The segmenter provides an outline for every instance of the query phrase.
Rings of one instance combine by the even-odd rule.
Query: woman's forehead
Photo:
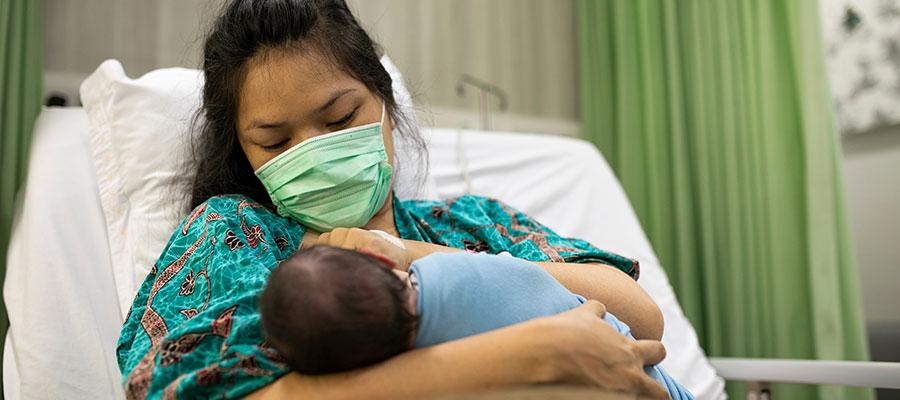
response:
[[[304,112],[314,112],[331,99],[335,92],[350,90],[365,90],[363,85],[314,51],[276,51],[272,50],[256,56],[249,61],[239,93],[238,110],[239,120],[246,122],[252,119],[271,117],[282,112],[288,106],[291,113]]]

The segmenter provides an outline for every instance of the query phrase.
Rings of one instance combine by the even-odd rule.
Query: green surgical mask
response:
[[[366,224],[383,205],[390,191],[392,169],[388,161],[382,134],[385,109],[383,104],[381,118],[379,122],[334,132],[308,139],[280,154],[257,169],[255,173],[269,193],[279,215],[292,218],[308,227],[320,232],[327,232],[339,227],[360,227]]]

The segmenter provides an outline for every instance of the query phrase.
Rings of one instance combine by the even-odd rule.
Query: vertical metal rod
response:
[[[481,89],[479,97],[479,109],[481,124],[481,130],[489,131],[491,128],[490,102],[489,95],[490,95],[488,91]]]
[[[501,111],[507,110],[508,106],[507,96],[505,92],[497,86],[473,77],[467,74],[463,74],[457,84],[456,89],[458,96],[463,97],[465,94],[465,86],[469,85],[479,89],[479,107],[480,129],[485,130],[492,130],[492,112],[490,100],[490,96],[496,96],[500,102],[499,106]]]

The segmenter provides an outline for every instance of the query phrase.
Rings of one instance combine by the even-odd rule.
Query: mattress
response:
[[[106,229],[88,144],[88,122],[83,109],[46,108],[39,117],[32,146],[27,183],[21,197],[10,245],[4,295],[11,323],[4,356],[4,390],[7,399],[77,399],[122,398],[121,379],[114,352],[123,314],[118,302]],[[685,318],[664,273],[617,179],[593,146],[576,139],[526,134],[428,129],[424,132],[430,153],[430,175],[441,199],[469,193],[499,198],[553,228],[562,235],[583,238],[600,247],[638,259],[642,265],[640,283],[661,307],[666,321],[665,343],[669,355],[662,366],[699,398],[723,398],[723,384],[699,348],[695,332]]]

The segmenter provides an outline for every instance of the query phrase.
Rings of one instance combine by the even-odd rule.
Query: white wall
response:
[[[836,119],[841,130],[844,156],[844,177],[849,220],[856,248],[864,313],[873,359],[900,361],[900,284],[900,129],[897,106],[900,102],[900,43],[896,33],[900,31],[900,3],[880,0],[819,0],[830,85],[835,106]],[[846,24],[848,12],[858,17],[857,24]]]
[[[865,315],[874,358],[900,361],[900,344],[897,340],[900,335],[900,125],[861,134],[847,136],[843,139],[844,161],[844,176],[850,222],[856,245]]]
[[[510,113],[573,119],[577,118],[577,38],[575,8],[573,0],[348,0],[364,26],[377,41],[381,42],[404,74],[413,91],[421,94],[423,102],[434,106],[475,109],[477,97],[473,90],[461,98],[455,91],[460,74],[466,73],[496,85],[508,93]]]
[[[76,104],[79,84],[105,60],[113,57],[121,62],[130,76],[137,77],[156,68],[179,66],[197,68],[200,63],[202,27],[222,2],[218,0],[44,0],[44,50],[45,92],[57,91],[68,95]]]
[[[861,272],[864,304],[867,320],[874,323],[900,322],[900,126],[873,132],[845,137],[843,141],[844,155],[844,175],[851,226],[853,230]]]

